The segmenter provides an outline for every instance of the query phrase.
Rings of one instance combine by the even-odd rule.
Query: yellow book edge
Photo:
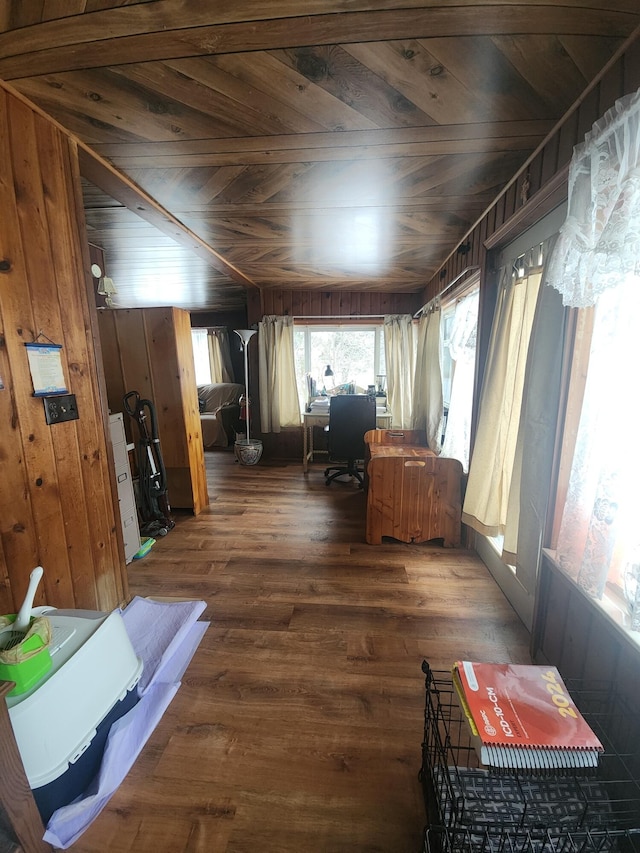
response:
[[[457,695],[457,699],[459,704],[467,719],[472,733],[475,737],[479,737],[479,731],[476,725],[465,697],[463,687],[459,677],[457,665],[454,665],[452,669],[452,681]]]

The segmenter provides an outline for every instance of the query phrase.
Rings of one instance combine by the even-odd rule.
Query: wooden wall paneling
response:
[[[474,228],[473,235],[473,241],[474,249],[472,257],[472,261],[473,265],[480,266],[484,259],[484,244],[487,234],[487,218],[483,217],[480,223]]]
[[[74,602],[73,584],[67,555],[63,507],[60,496],[52,427],[46,426],[42,401],[34,397],[24,343],[34,341],[41,330],[52,342],[62,343],[64,339],[61,322],[46,214],[36,134],[36,116],[27,106],[17,101],[9,101],[9,131],[15,189],[15,203],[24,255],[25,288],[16,307],[22,332],[13,360],[12,372],[21,379],[15,388],[20,412],[20,426],[24,448],[26,439],[29,443],[25,458],[40,565],[44,566],[45,574],[36,598],[36,603],[43,603],[42,592],[53,584],[66,601]],[[57,425],[65,430],[74,424]],[[68,372],[65,368],[65,383],[69,384]]]
[[[578,134],[578,113],[574,110],[565,120],[558,131],[558,169],[570,163]]]
[[[350,293],[350,304],[351,312],[355,315],[359,315],[362,313],[361,306],[361,291],[355,291]]]
[[[640,706],[640,679],[638,679],[638,661],[639,653],[637,647],[632,647],[631,643],[627,641],[622,646],[617,668],[615,674],[615,683],[618,694],[623,697],[626,704],[627,713],[623,722],[624,729],[621,733],[622,739],[627,740],[625,732],[630,724],[635,727],[635,735],[633,739],[637,745],[640,738],[640,732],[638,732],[638,717],[637,710]],[[629,757],[630,769],[633,778],[640,779],[640,754],[637,749],[634,754]]]
[[[596,85],[581,102],[578,109],[578,119],[577,134],[575,144],[583,142],[586,135],[592,129],[594,122],[601,118],[600,93],[600,85]]]
[[[330,316],[332,312],[332,296],[331,292],[325,291],[321,291],[321,310],[318,312],[323,316]]]
[[[534,195],[541,189],[542,183],[542,165],[544,148],[537,153],[529,165],[528,169],[530,185],[530,194]]]
[[[253,325],[261,320],[264,314],[269,313],[263,310],[263,299],[262,292],[254,289],[250,289],[247,294],[247,322],[249,326]]]
[[[604,616],[596,612],[597,604],[586,601],[585,605],[593,611],[593,617],[590,623],[590,630],[587,637],[583,655],[584,659],[584,677],[602,682],[615,680],[621,651],[621,644],[618,632],[607,620]],[[574,592],[579,594],[578,589]]]
[[[505,195],[505,221],[511,218],[521,204],[520,199],[516,192],[517,188],[515,181],[507,189]]]
[[[640,86],[640,46],[636,41],[635,49],[631,49],[626,52],[624,56],[623,62],[620,63],[622,67],[622,87],[621,94],[633,92]]]
[[[342,318],[349,313],[350,299],[350,293],[338,290],[334,291],[325,291],[325,311],[331,316],[338,318]]]
[[[22,295],[28,287],[21,239],[15,202],[11,150],[9,136],[7,95],[0,91],[0,207],[2,211],[2,258],[10,262],[9,268],[0,272],[0,332],[2,339],[0,350],[0,377],[4,386],[0,393],[0,416],[3,427],[0,431],[0,457],[2,461],[2,486],[0,490],[0,551],[2,584],[0,588],[0,603],[3,613],[16,611],[19,606],[19,585],[37,563],[38,547],[32,509],[28,475],[23,450],[20,411],[29,395],[25,393],[24,384],[30,380],[24,368],[21,377],[14,367],[25,354],[21,333],[23,325],[32,327],[32,316],[26,313]]]
[[[495,212],[496,216],[495,221],[495,229],[499,228],[505,221],[505,197],[503,193],[496,202],[495,207]]]
[[[116,533],[119,525],[108,523],[113,510],[109,458],[110,442],[106,441],[101,407],[95,405],[99,395],[94,351],[88,349],[85,330],[90,326],[89,312],[95,308],[90,302],[87,288],[78,287],[77,299],[65,299],[65,284],[75,276],[82,281],[81,256],[75,248],[86,243],[86,232],[80,234],[72,188],[80,178],[69,155],[69,143],[45,121],[38,136],[42,169],[47,178],[45,201],[51,222],[64,216],[66,233],[74,236],[73,240],[51,240],[52,272],[55,276],[62,328],[66,330],[65,357],[69,372],[69,390],[75,394],[80,420],[58,425],[51,430],[56,460],[68,459],[66,473],[58,481],[66,529],[65,534],[75,596],[99,610],[98,601],[123,601],[122,573],[113,570],[120,562]],[[86,524],[77,524],[76,513],[85,511]],[[88,559],[93,541],[97,546],[92,564]],[[94,496],[90,502],[83,499],[86,493]],[[58,163],[66,172],[55,168]],[[108,464],[97,464],[100,459]]]
[[[541,182],[541,186],[545,186],[551,180],[558,170],[559,166],[558,162],[559,140],[559,134],[555,133],[548,141],[542,152],[542,161],[540,177]]]
[[[99,383],[91,330],[93,305],[89,301],[81,238],[83,211],[79,203],[76,148],[64,133],[22,100],[2,92],[0,197],[3,211],[1,226],[3,249],[12,266],[0,279],[0,312],[5,341],[3,368],[7,397],[2,398],[3,407],[10,410],[9,429],[1,438],[18,468],[6,476],[15,481],[7,494],[5,478],[2,490],[2,560],[2,576],[11,586],[3,589],[4,610],[15,608],[25,592],[29,573],[37,563],[45,568],[44,582],[36,597],[36,604],[46,602],[55,606],[111,609],[122,602],[124,565],[119,556]],[[35,398],[24,344],[40,334],[62,345],[61,357],[66,386],[77,397],[80,419],[47,427],[41,399]],[[23,482],[14,479],[22,471]]]
[[[599,91],[598,114],[603,115],[615,102],[624,92],[624,69],[622,63],[617,63],[608,70],[601,80],[599,86]]]
[[[585,653],[589,639],[593,615],[593,610],[581,595],[571,594],[565,617],[566,623],[563,646],[560,661],[554,662],[566,677],[581,678],[585,675]]]
[[[123,399],[126,389],[123,371],[120,356],[120,350],[114,312],[110,310],[100,310],[97,315],[100,342],[101,346],[103,370],[105,379],[108,409],[110,413],[123,412]],[[129,417],[125,412],[124,423],[128,441],[133,441],[132,428]]]
[[[292,294],[291,311],[291,316],[298,317],[307,316],[309,313],[309,296],[308,291],[302,291],[298,290]]]
[[[151,379],[144,316],[144,309],[119,309],[112,313],[118,350],[118,362],[121,378],[120,386],[116,386],[119,392],[122,388],[124,394],[116,396],[108,383],[109,405],[112,412],[125,412],[123,419],[128,440],[138,443],[139,431],[137,425],[124,410],[123,396],[136,390],[142,399],[151,399],[155,406],[153,385]],[[109,382],[110,374],[106,374]]]
[[[375,313],[375,311],[372,306],[372,298],[373,294],[370,292],[361,292],[359,302],[359,313],[364,316],[366,316]]]
[[[309,312],[309,316],[323,315],[322,292],[313,290],[310,294]]]
[[[496,207],[494,203],[490,208],[485,216],[487,224],[487,237],[490,237],[496,229]]]
[[[565,580],[558,578],[549,571],[541,572],[541,576],[538,589],[536,593],[536,615],[534,621],[540,619],[544,620],[545,629],[540,635],[540,643],[537,645],[538,635],[535,629],[532,633],[532,656],[534,660],[538,660],[540,652],[546,662],[557,662],[561,660],[564,642],[565,626],[565,618],[569,606],[570,590]]]
[[[577,586],[545,553],[541,562],[535,623],[532,635],[532,656],[535,661],[555,664],[566,677],[612,683],[628,699],[630,708],[636,709],[640,700],[640,682],[637,677],[640,660],[640,649],[624,630],[615,625],[597,603],[588,598]],[[640,765],[640,755],[636,760]]]

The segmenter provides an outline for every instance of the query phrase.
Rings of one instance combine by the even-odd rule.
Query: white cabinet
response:
[[[123,535],[126,564],[130,562],[141,546],[135,497],[131,475],[122,413],[110,414],[110,430],[113,452],[121,522]]]

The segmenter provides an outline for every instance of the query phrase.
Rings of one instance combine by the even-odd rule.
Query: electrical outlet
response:
[[[77,407],[75,394],[66,395],[46,396],[43,398],[44,402],[45,415],[47,424],[53,424],[73,420],[79,418]]]

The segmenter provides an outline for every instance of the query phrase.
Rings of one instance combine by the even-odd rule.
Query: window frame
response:
[[[311,334],[320,332],[359,331],[371,331],[375,333],[374,342],[374,368],[373,377],[380,375],[384,354],[384,328],[383,317],[378,318],[338,320],[332,318],[294,319],[294,339],[297,332],[303,331],[304,335],[304,375],[312,372],[311,357]],[[306,399],[300,399],[301,413],[306,405]],[[296,374],[297,381],[301,378]],[[298,390],[301,386],[298,381]]]

